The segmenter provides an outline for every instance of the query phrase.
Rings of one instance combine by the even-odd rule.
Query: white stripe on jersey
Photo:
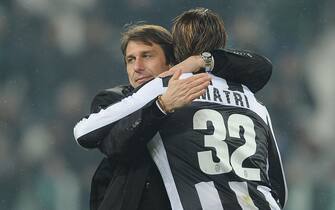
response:
[[[147,145],[147,147],[161,175],[168,195],[172,209],[173,210],[183,210],[183,207],[176,186],[171,170],[168,160],[165,148],[159,133],[157,133],[153,138]]]
[[[195,187],[197,191],[201,205],[202,209],[205,210],[224,210],[220,199],[219,194],[215,186],[213,181],[209,182],[201,182],[197,184],[195,184]]]
[[[258,209],[253,202],[253,201],[249,194],[248,187],[246,182],[229,182],[229,185],[230,187],[234,192],[236,194],[237,200],[242,209],[243,210],[258,210]]]
[[[265,197],[265,198],[269,204],[269,205],[271,209],[272,210],[280,210],[280,208],[277,203],[274,199],[270,191],[271,191],[268,187],[259,185],[258,187],[257,185],[257,190],[261,192]]]

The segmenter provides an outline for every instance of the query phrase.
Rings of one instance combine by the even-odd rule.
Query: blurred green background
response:
[[[120,34],[125,24],[142,20],[170,28],[172,19],[183,11],[200,6],[212,9],[224,18],[228,35],[228,48],[247,49],[266,56],[273,62],[274,68],[271,80],[257,95],[268,107],[271,114],[278,143],[281,150],[289,188],[289,200],[285,210],[335,210],[335,145],[334,141],[335,129],[335,92],[333,74],[335,63],[335,1],[329,0],[243,0],[209,0],[205,1],[185,0],[119,0],[0,0],[0,210],[88,210],[90,180],[97,165],[102,156],[98,151],[85,151],[77,145],[73,137],[73,125],[84,115],[88,113],[91,99],[100,90],[128,82],[120,48]]]

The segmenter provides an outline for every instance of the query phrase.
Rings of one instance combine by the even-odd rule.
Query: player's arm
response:
[[[283,168],[281,157],[273,130],[271,121],[269,113],[267,113],[267,123],[269,127],[268,136],[269,136],[268,149],[269,168],[268,171],[269,178],[271,185],[272,190],[273,190],[276,197],[281,205],[283,209],[287,201],[287,196],[288,192],[287,187],[286,180]]]
[[[90,114],[84,117],[81,121],[87,119],[91,116],[90,115],[98,113],[103,110],[104,110],[108,107],[122,100],[128,92],[133,91],[127,86],[118,86],[113,88],[101,91],[94,97],[91,103],[91,105]],[[76,137],[76,133],[81,126],[78,122],[74,129],[75,134],[75,138],[78,144],[81,146],[85,148],[96,148],[99,142],[107,135],[109,127],[112,127],[112,125],[103,128],[91,135],[85,135],[79,138]]]
[[[114,101],[114,103],[107,107],[100,110],[96,113],[91,113],[89,116],[85,117],[76,124],[74,128],[74,136],[79,145],[83,146],[85,148],[96,148],[99,144],[101,140],[108,134],[110,130],[114,125],[114,123],[139,110],[163,92],[163,88],[162,83],[160,77],[151,81],[134,94],[130,96],[119,101]]]
[[[209,84],[210,78],[207,74],[200,74],[183,79],[179,79],[181,72],[179,71],[174,74],[171,78],[162,78],[162,82],[163,86],[169,85],[159,99],[155,98],[142,108],[116,122],[106,137],[100,142],[99,147],[100,151],[108,156],[119,154],[126,154],[130,152],[135,153],[143,147],[145,147],[147,142],[154,136],[162,124],[168,113],[174,110],[184,106],[192,102],[196,98],[200,97],[202,95]]]
[[[146,143],[148,141],[155,135],[163,121],[167,115],[161,112],[157,106],[154,99],[140,109],[113,123],[107,134],[99,141],[97,146],[100,151],[104,154],[109,157],[118,157],[123,159],[127,159],[135,156],[139,153],[145,149]],[[130,156],[126,154],[133,154]]]
[[[149,104],[129,115],[119,120],[92,132],[86,134],[76,139],[79,145],[85,148],[91,149],[94,148],[99,148],[102,153],[109,157],[111,157],[126,161],[137,155],[134,153],[139,153],[145,149],[143,144],[138,143],[144,139],[151,138],[158,129],[154,127],[158,125],[157,120],[161,121],[166,115],[160,111],[154,103],[149,103]],[[94,98],[91,105],[91,114],[96,114],[114,104],[119,102],[129,94],[130,90],[126,91],[124,86],[122,87],[117,87],[99,92]],[[80,129],[80,125],[79,122],[74,130]],[[153,129],[145,130],[141,127],[148,127]],[[129,154],[129,153],[134,154],[130,156],[121,154]],[[146,122],[144,126],[142,122]]]
[[[245,51],[233,50],[228,50],[219,49],[211,51],[214,61],[214,66],[211,72],[216,76],[220,77],[232,82],[244,84],[254,93],[260,90],[268,81],[272,73],[272,65],[270,61],[266,58],[262,56],[255,53]],[[205,67],[205,63],[200,55],[191,56],[185,60],[171,68],[168,72],[163,73],[162,76],[165,76],[171,74],[177,70],[181,70],[184,72],[197,72]]]
[[[172,77],[168,83],[168,88],[164,87],[164,79],[158,78],[151,81],[142,87],[134,94],[106,108],[101,110],[97,113],[93,113],[87,117],[78,122],[74,129],[74,134],[75,138],[80,145],[86,148],[94,148],[99,147],[102,152],[109,156],[114,155],[120,155],[132,149],[145,144],[156,132],[160,123],[157,122],[163,119],[165,115],[161,111],[156,102],[158,96],[167,90],[162,97],[168,94],[169,97],[164,102],[170,110],[183,106],[203,94],[203,90],[208,86],[210,78],[205,74],[199,74],[183,79],[179,80],[178,76]]]
[[[272,72],[272,63],[265,57],[252,52],[245,51],[239,50],[226,50],[219,49],[211,52],[214,58],[215,64],[212,73],[217,76],[233,82],[240,83],[245,85],[254,93],[258,91],[264,87],[269,80],[271,76]]]

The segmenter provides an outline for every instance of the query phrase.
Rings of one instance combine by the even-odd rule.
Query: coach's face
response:
[[[161,73],[168,70],[170,66],[166,64],[166,60],[164,52],[162,48],[158,44],[152,43],[149,45],[140,41],[130,41],[127,46],[126,51],[125,59],[129,81],[131,85],[135,88],[146,82],[151,79],[157,76]]]

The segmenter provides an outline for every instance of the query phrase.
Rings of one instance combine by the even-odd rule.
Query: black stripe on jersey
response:
[[[163,87],[168,87],[169,80],[173,77],[172,76],[168,76],[163,78],[162,77]]]
[[[269,136],[270,136],[268,148],[269,152],[269,168],[268,175],[271,182],[272,190],[271,192],[273,196],[276,200],[279,199],[281,207],[285,206],[287,198],[287,187],[285,178],[281,161],[280,153],[279,153],[276,141],[274,137],[273,132],[271,129],[270,132]],[[271,126],[271,121],[267,115],[266,121],[267,119],[267,124]]]
[[[257,184],[256,186],[252,186],[249,184],[248,183],[248,188],[249,194],[253,201],[256,207],[258,207],[259,210],[271,210],[270,206],[265,197],[264,194],[257,190]]]
[[[236,194],[231,189],[228,184],[229,183],[225,183],[227,184],[226,190],[229,190],[224,192],[226,193],[219,192],[219,194],[222,204],[223,208],[226,210],[226,209],[231,210],[242,210],[242,207],[239,205]]]
[[[228,86],[228,90],[234,91],[238,91],[244,93],[243,86],[240,84],[228,81],[226,81]]]
[[[178,190],[180,199],[184,210],[201,210],[202,208],[200,201],[200,199],[189,199],[192,198],[199,198],[195,187],[191,188],[188,187],[184,188],[183,188],[181,184],[176,182],[176,186]]]

